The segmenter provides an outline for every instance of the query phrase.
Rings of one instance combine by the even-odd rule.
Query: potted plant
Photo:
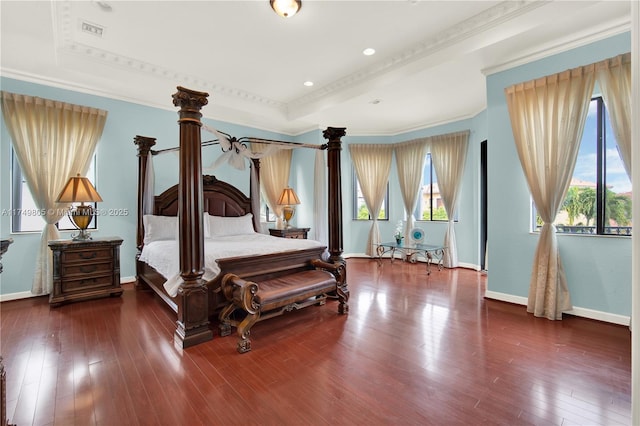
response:
[[[398,246],[400,246],[404,237],[403,232],[403,225],[402,221],[398,221],[395,232],[394,237]]]

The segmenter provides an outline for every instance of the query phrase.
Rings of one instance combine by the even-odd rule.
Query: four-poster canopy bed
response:
[[[328,247],[319,243],[287,248],[273,253],[242,256],[221,256],[217,261],[215,276],[205,277],[205,236],[210,219],[241,221],[252,217],[254,232],[260,230],[259,197],[257,182],[252,182],[249,198],[235,187],[212,176],[202,176],[201,153],[201,108],[207,104],[208,94],[179,87],[173,97],[174,105],[179,107],[179,183],[153,198],[153,208],[144,205],[149,198],[147,175],[147,162],[154,153],[155,138],[140,136],[134,137],[138,158],[138,198],[136,275],[138,288],[152,288],[177,315],[177,327],[174,334],[174,342],[177,347],[186,348],[213,338],[209,319],[221,313],[221,335],[228,334],[229,320],[228,311],[243,307],[249,313],[261,300],[250,292],[243,295],[248,300],[239,300],[231,287],[222,290],[222,282],[226,275],[228,282],[273,283],[301,286],[311,270],[325,270],[333,275],[334,291],[339,301],[339,314],[348,313],[348,293],[345,262],[342,257],[343,249],[340,162],[341,137],[345,135],[345,128],[327,128],[322,135],[329,141],[318,148],[327,150],[328,188]],[[177,248],[179,252],[179,278],[176,292],[166,290],[167,277],[141,259],[149,231],[149,217],[146,212],[155,217],[177,217]],[[242,343],[247,351],[249,328],[238,325],[238,332],[241,336],[238,351]],[[292,291],[289,302],[294,306],[309,291]],[[256,170],[251,175],[253,179],[259,179],[259,160],[252,159],[252,167]],[[320,260],[328,248],[328,259]],[[279,244],[285,244],[285,239],[277,239]]]

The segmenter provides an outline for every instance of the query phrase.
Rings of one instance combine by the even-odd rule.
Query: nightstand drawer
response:
[[[70,250],[62,253],[62,262],[65,263],[78,262],[82,262],[95,261],[103,259],[111,259],[113,256],[113,249],[110,247],[106,247],[102,248],[92,248],[94,249],[80,251]]]
[[[63,263],[61,277],[72,277],[75,275],[89,275],[111,273],[113,270],[113,262],[107,259],[107,261],[75,264],[64,264]]]
[[[108,288],[113,287],[113,275],[107,275],[105,276],[99,276],[97,277],[68,280],[62,282],[62,293],[77,292],[83,292],[95,289]]]

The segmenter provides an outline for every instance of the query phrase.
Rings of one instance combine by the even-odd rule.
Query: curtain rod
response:
[[[289,142],[274,140],[250,137],[243,137],[236,139],[233,137],[229,136],[229,142],[237,142],[243,144],[247,142],[260,143],[288,146],[294,145],[297,147],[323,150],[328,148],[327,144],[318,145],[296,142]],[[151,155],[155,155],[170,152],[174,152],[179,151],[179,147],[170,148],[150,151]],[[220,143],[219,139],[210,140],[201,142],[201,147],[219,145]]]

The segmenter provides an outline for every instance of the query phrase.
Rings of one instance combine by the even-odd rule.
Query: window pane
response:
[[[276,220],[276,216],[269,208],[267,204],[263,201],[262,204],[263,204],[263,208],[261,208],[261,212],[263,212],[261,215],[261,222],[275,222]]]
[[[354,170],[353,174],[354,190],[354,220],[370,220],[371,218],[370,213],[366,205],[359,183]],[[383,199],[378,217],[379,220],[387,220],[388,218],[387,203],[388,205],[388,195],[389,189],[387,183],[386,193]]]
[[[448,217],[444,205],[439,189],[436,174],[433,168],[432,158],[430,153],[428,153],[425,160],[425,164],[423,172],[423,178],[419,200],[415,214],[418,220],[422,220],[426,221],[433,220],[437,220],[448,221]]]
[[[605,123],[606,135],[605,154],[605,181],[606,185],[604,205],[605,218],[604,219],[604,233],[618,235],[631,235],[631,201],[632,189],[631,182],[627,174],[618,150],[615,136],[607,113]]]
[[[593,99],[590,104],[583,134],[573,175],[567,195],[554,223],[557,227],[558,232],[581,233],[596,233],[595,217],[596,213],[597,165],[597,145],[598,125],[597,100]],[[538,225],[541,226],[541,220]]]
[[[44,228],[45,222],[34,202],[27,184],[25,180],[21,178],[21,185],[20,185],[22,205],[20,206],[14,206],[14,213],[18,214],[19,212],[20,217],[19,221],[20,229],[14,229],[14,231],[21,232],[31,232],[40,231]]]

